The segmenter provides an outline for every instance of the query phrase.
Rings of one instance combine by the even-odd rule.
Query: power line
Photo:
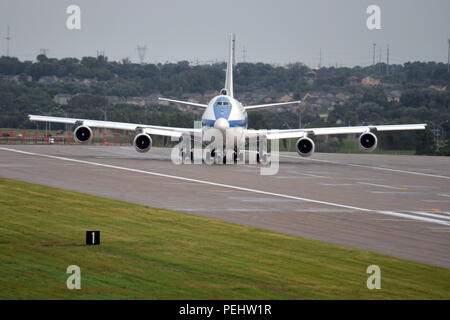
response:
[[[379,46],[379,54],[378,58],[379,68],[379,73],[383,72],[382,71],[382,64],[381,66],[382,58],[382,48],[383,47]]]
[[[320,69],[322,65],[322,50],[320,47],[319,54],[319,63],[318,68]]]
[[[386,60],[386,74],[389,74],[389,53],[390,55],[389,48],[389,44],[387,44]]]
[[[377,44],[373,43],[373,64],[371,65],[375,65],[375,55],[376,45]]]
[[[448,52],[448,73],[450,73],[450,39],[448,39],[448,45],[449,43]]]

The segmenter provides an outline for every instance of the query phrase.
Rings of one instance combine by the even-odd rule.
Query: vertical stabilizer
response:
[[[233,97],[233,40],[234,36],[231,32],[230,36],[229,49],[229,55],[227,65],[226,74],[225,89],[227,90],[227,94],[232,97]]]

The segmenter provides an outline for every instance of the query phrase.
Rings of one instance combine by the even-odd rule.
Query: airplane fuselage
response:
[[[239,139],[245,139],[244,132],[248,125],[248,115],[241,103],[232,97],[227,95],[218,95],[210,101],[202,116],[202,127],[204,132],[213,128],[220,130],[222,132],[225,144],[226,134],[230,134]]]

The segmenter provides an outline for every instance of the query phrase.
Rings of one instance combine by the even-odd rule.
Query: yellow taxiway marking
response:
[[[418,210],[427,212],[426,211],[440,212],[441,210],[437,208],[430,208],[432,209],[424,208],[413,208],[413,210]]]

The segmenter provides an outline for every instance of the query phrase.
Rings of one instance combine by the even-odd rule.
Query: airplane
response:
[[[375,150],[378,142],[375,132],[409,130],[424,130],[427,124],[371,125],[339,127],[317,128],[280,129],[258,130],[248,129],[248,118],[247,111],[302,103],[299,101],[295,101],[246,106],[234,98],[233,83],[233,55],[232,48],[233,34],[230,34],[229,53],[226,70],[225,85],[218,95],[211,99],[208,104],[197,103],[164,98],[158,98],[162,101],[196,107],[204,109],[201,122],[201,128],[185,128],[116,122],[34,115],[29,115],[29,121],[71,124],[75,126],[73,134],[76,142],[81,144],[90,142],[93,136],[92,128],[101,128],[133,131],[136,133],[133,144],[137,152],[148,152],[152,147],[152,135],[177,138],[181,139],[186,136],[195,136],[201,134],[202,145],[210,147],[212,157],[216,154],[212,140],[205,140],[209,131],[218,131],[227,136],[233,137],[234,153],[234,162],[237,158],[237,145],[242,145],[252,137],[264,136],[266,140],[297,138],[296,149],[297,153],[303,157],[311,156],[315,150],[315,145],[311,137],[323,135],[359,134],[359,144],[361,149],[369,152]],[[221,148],[222,156],[228,153],[224,149],[226,144],[222,143]],[[193,159],[193,154],[191,150],[191,159]],[[227,158],[223,156],[223,163]]]

